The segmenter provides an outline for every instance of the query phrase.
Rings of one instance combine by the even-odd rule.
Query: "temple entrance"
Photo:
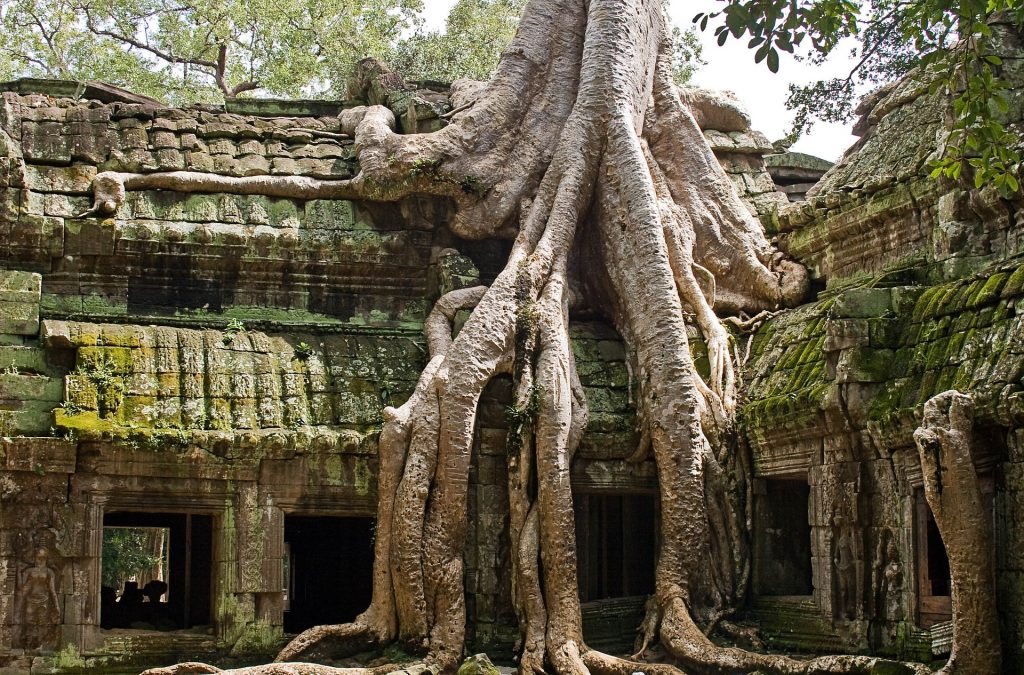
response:
[[[284,626],[286,632],[297,633],[316,625],[345,623],[352,620],[370,604],[372,586],[373,538],[375,520],[371,518],[301,516],[286,515],[284,520],[285,558],[285,599]]]
[[[933,515],[926,501],[923,490],[918,489],[915,495],[916,514],[915,525],[918,597],[918,622],[921,627],[928,628],[935,624],[951,619],[951,584],[949,562],[946,550]]]
[[[100,620],[102,628],[130,628],[154,630],[173,630],[210,624],[212,580],[213,520],[211,515],[191,514],[124,512],[114,511],[104,514],[104,534]]]
[[[755,593],[764,596],[808,596],[812,594],[811,534],[809,515],[810,488],[804,475],[799,477],[766,479],[756,481],[754,543]]]
[[[654,566],[656,558],[656,500],[654,495],[646,494],[617,495],[576,493],[573,498],[575,514],[580,598],[584,602],[623,597],[648,595],[654,591]]]

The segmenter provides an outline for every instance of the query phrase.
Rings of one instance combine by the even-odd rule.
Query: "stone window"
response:
[[[754,543],[755,592],[763,596],[808,596],[812,594],[811,533],[809,518],[810,488],[805,476],[756,480]]]
[[[114,511],[103,514],[105,541],[113,542],[119,534],[136,533],[148,540],[158,533],[162,536],[159,570],[141,570],[124,576],[122,588],[105,587],[101,594],[100,622],[103,628],[136,628],[158,630],[170,630],[210,625],[213,569],[213,519],[212,515],[183,513],[151,513]],[[111,579],[110,567],[117,564],[112,547],[108,545],[105,549],[102,564],[107,566],[105,579]],[[122,551],[128,557],[158,557],[149,552],[129,546]]]
[[[578,562],[579,588],[581,600],[585,602],[604,599],[646,595],[653,592],[656,554],[656,525],[657,515],[656,496],[652,494],[632,494],[624,495],[576,493],[574,499]]]
[[[316,625],[349,623],[370,604],[372,585],[373,539],[375,520],[368,518],[292,515],[284,515],[284,574],[285,598],[284,627],[287,632],[296,633]]]

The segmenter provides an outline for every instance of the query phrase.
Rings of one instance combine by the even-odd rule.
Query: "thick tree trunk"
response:
[[[100,173],[95,182],[94,213],[115,213],[127,189],[227,190],[306,198],[396,199],[411,194],[447,195],[458,207],[451,228],[463,238],[515,237],[509,260],[490,288],[455,292],[440,299],[426,323],[431,358],[408,402],[386,410],[382,437],[372,605],[350,625],[314,627],[282,650],[278,660],[323,659],[395,640],[425,652],[424,666],[435,672],[454,670],[462,655],[465,630],[463,575],[469,463],[478,398],[492,376],[510,372],[515,384],[514,424],[509,436],[509,478],[513,595],[522,634],[522,673],[669,673],[677,669],[617,659],[588,649],[583,641],[569,466],[587,420],[587,408],[569,345],[569,263],[580,245],[598,252],[599,266],[586,274],[591,306],[605,307],[635,356],[639,390],[638,411],[659,478],[661,518],[655,592],[643,628],[645,644],[659,638],[670,654],[700,672],[865,673],[878,662],[868,657],[838,656],[803,661],[718,647],[705,635],[740,599],[748,570],[737,497],[729,491],[722,460],[736,394],[729,338],[712,308],[758,310],[800,301],[807,279],[800,266],[780,261],[708,147],[694,116],[743,124],[731,107],[694,95],[685,105],[670,77],[668,36],[660,0],[532,0],[527,6],[517,35],[479,98],[453,117],[451,126],[432,134],[397,136],[390,111],[377,105],[344,112],[342,125],[355,134],[361,171],[353,180],[336,182],[274,177],[235,179],[188,172],[148,175]],[[708,346],[712,376],[702,381],[690,356],[684,312],[691,312]],[[283,663],[251,672],[332,672],[301,664]],[[476,307],[455,339],[450,325],[457,309]],[[487,188],[480,196],[459,189],[468,179]]]
[[[921,465],[925,495],[948,553],[952,591],[953,641],[950,659],[941,672],[977,675],[994,675],[1002,672],[999,625],[996,605],[993,531],[992,512],[984,503],[971,453],[973,420],[973,403],[969,397],[956,391],[946,391],[928,400],[925,405],[922,424],[914,433]]]

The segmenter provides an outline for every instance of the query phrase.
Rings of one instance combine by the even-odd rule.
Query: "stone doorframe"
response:
[[[78,645],[82,652],[92,651],[102,646],[103,640],[100,624],[101,613],[102,557],[104,514],[117,511],[144,513],[163,513],[205,515],[212,517],[211,584],[211,624],[216,637],[222,638],[225,628],[217,618],[222,616],[224,595],[218,591],[223,584],[223,566],[232,556],[234,542],[228,540],[229,533],[225,532],[224,514],[234,500],[233,495],[177,495],[157,494],[141,490],[129,490],[112,495],[106,492],[89,492],[85,496],[86,557],[79,569],[86,579],[88,592],[83,596],[84,605],[80,609],[83,620],[80,625],[69,625],[65,620],[64,639]]]

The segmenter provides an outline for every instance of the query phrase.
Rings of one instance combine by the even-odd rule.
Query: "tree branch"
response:
[[[101,27],[96,24],[92,15],[88,8],[82,7],[86,17],[86,25],[89,30],[96,35],[108,37],[149,53],[169,63],[182,64],[187,64],[217,69],[218,64],[208,60],[180,57],[118,32]]]
[[[234,98],[244,92],[259,89],[261,86],[258,81],[246,81],[236,85],[230,89],[230,92],[226,94],[228,98]]]

